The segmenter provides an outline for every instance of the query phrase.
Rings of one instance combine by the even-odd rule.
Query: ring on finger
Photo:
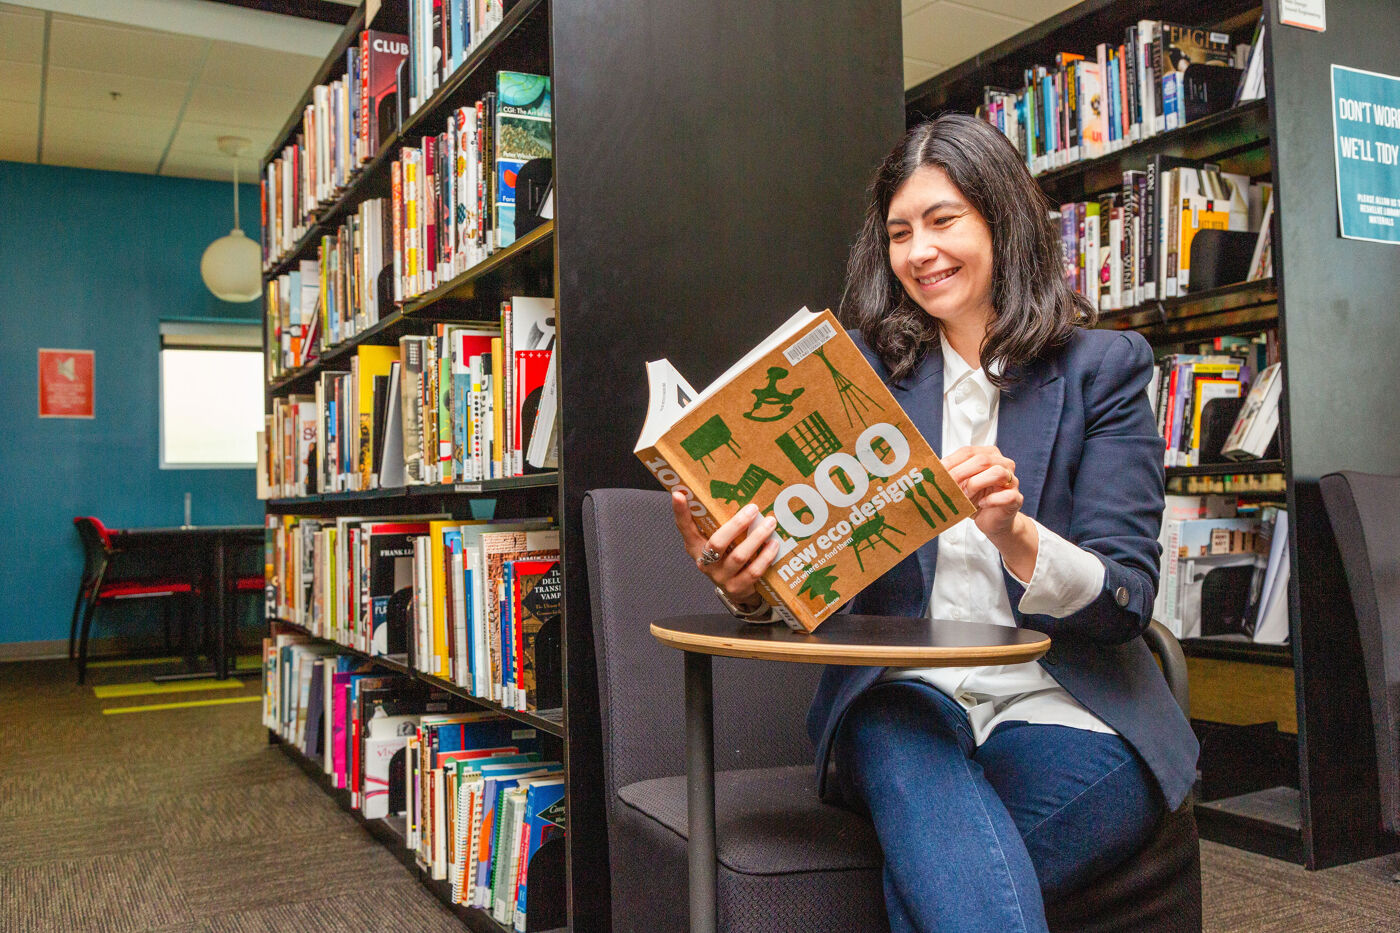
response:
[[[697,560],[697,564],[702,567],[713,565],[721,559],[721,553],[712,547],[707,545]]]

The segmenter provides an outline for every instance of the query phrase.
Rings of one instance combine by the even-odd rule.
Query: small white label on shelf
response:
[[[1325,31],[1326,23],[1325,0],[1280,0],[1280,20],[1282,24],[1319,32]]]
[[[479,493],[484,489],[481,483],[460,483],[453,486],[453,491],[460,493]]]

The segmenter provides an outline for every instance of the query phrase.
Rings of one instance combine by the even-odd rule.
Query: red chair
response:
[[[122,552],[113,545],[112,536],[98,519],[91,517],[78,517],[73,519],[84,550],[84,570],[70,628],[70,658],[76,657],[78,664],[78,684],[85,682],[89,635],[97,607],[102,603],[125,599],[190,596],[198,592],[190,581],[171,579],[153,579],[133,578],[109,579],[109,571],[116,556]]]

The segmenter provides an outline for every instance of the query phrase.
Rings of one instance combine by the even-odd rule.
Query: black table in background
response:
[[[231,544],[263,542],[264,528],[260,525],[206,525],[113,529],[113,546],[128,552],[147,550],[159,554],[173,554],[187,565],[205,600],[212,596],[215,626],[215,670],[156,676],[159,681],[216,677],[221,680],[229,677],[229,598],[237,573],[229,567],[228,551]]]

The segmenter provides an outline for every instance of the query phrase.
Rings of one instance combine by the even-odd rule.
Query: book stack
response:
[[[1220,171],[1216,165],[1160,155],[1153,158],[1146,171],[1125,170],[1121,189],[1092,201],[1063,203],[1051,218],[1059,225],[1065,274],[1072,287],[1104,312],[1122,310],[1153,301],[1182,296],[1192,291],[1270,275],[1272,267],[1259,259],[1270,254],[1267,246],[1273,187],[1268,183],[1252,184],[1247,176]],[[1244,247],[1254,246],[1254,261],[1247,265],[1242,250],[1236,263],[1216,262],[1217,271],[1191,277],[1192,244],[1201,230],[1219,230],[1257,234]],[[1236,266],[1237,277],[1231,275],[1230,266]]]
[[[301,262],[290,271],[266,283],[266,312],[268,379],[273,379],[306,364],[318,354],[320,346],[320,265],[314,260]]]
[[[294,623],[313,635],[374,656],[403,657],[410,667],[454,683],[471,694],[512,709],[556,708],[560,703],[559,652],[560,585],[558,532],[549,519],[459,522],[442,517],[406,516],[385,518],[268,516],[267,614]]]
[[[397,72],[408,51],[408,37],[372,30],[362,31],[359,44],[346,49],[343,76],[312,89],[310,102],[303,108],[301,130],[266,167],[260,185],[264,267],[275,265],[306,233],[316,211],[335,198],[397,128]]]
[[[1148,396],[1158,419],[1158,429],[1166,442],[1165,467],[1190,467],[1232,459],[1259,459],[1267,448],[1277,424],[1277,391],[1272,392],[1274,417],[1271,425],[1263,403],[1270,397],[1269,385],[1277,383],[1278,332],[1270,330],[1253,339],[1223,336],[1196,348],[1198,352],[1174,353],[1157,360],[1155,378],[1149,381]],[[1258,401],[1254,407],[1240,401],[1248,391]],[[1240,421],[1247,421],[1251,429],[1247,434]],[[1252,446],[1240,447],[1247,435]],[[1259,393],[1251,392],[1251,383],[1259,387]]]
[[[273,497],[482,481],[516,476],[557,465],[557,364],[554,358],[555,318],[552,299],[516,297],[502,303],[502,324],[435,324],[432,334],[403,336],[396,346],[360,345],[348,359],[349,369],[318,372],[314,394],[294,394],[273,400],[272,411],[265,418],[262,482]]]
[[[1168,496],[1160,538],[1163,548],[1160,583],[1153,615],[1179,638],[1211,637],[1279,644],[1287,639],[1287,513],[1277,505],[1244,503],[1231,496]]]
[[[1032,173],[1041,174],[1084,160],[1097,158],[1237,103],[1241,75],[1251,59],[1251,45],[1232,48],[1228,34],[1161,21],[1142,20],[1126,29],[1121,43],[1100,43],[1088,54],[1059,52],[1053,64],[1025,69],[1020,89],[986,87],[979,115],[1002,131],[1022,153]],[[1209,66],[1203,71],[1193,65]]]
[[[416,112],[465,61],[469,54],[483,42],[504,19],[505,0],[407,0],[409,32],[407,39],[407,55],[399,84],[408,90],[405,116]]]
[[[351,807],[368,819],[400,819],[404,829],[404,844],[433,880],[450,880],[454,902],[484,909],[498,922],[522,932],[528,928],[530,879],[533,860],[545,845],[561,846],[564,833],[562,763],[547,758],[537,730],[493,713],[467,711],[464,699],[402,676],[376,671],[372,663],[311,642],[301,635],[278,635],[263,642],[264,688],[263,724],[301,754],[319,764],[331,785],[349,792]],[[558,897],[561,891],[537,885],[536,898]]]
[[[552,158],[551,84],[549,76],[503,71],[496,74],[496,88],[472,105],[450,112],[445,132],[404,147],[391,169],[393,254],[398,275],[395,300],[406,300],[429,291],[510,244],[540,221],[532,212],[516,213],[517,182],[527,162]]]

